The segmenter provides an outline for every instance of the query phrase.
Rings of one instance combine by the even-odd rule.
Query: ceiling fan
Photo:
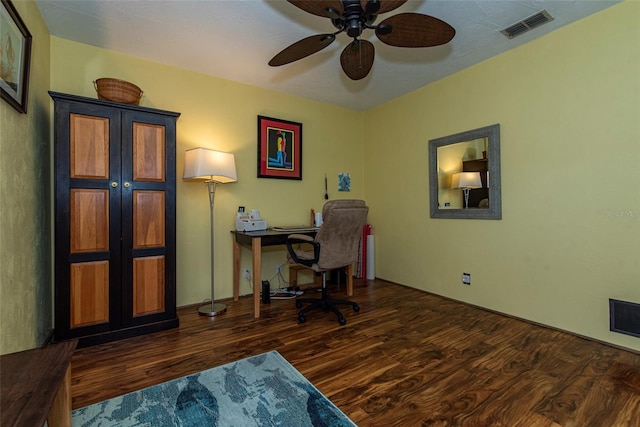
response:
[[[322,17],[329,18],[338,31],[331,33],[314,35],[298,41],[287,47],[273,57],[269,62],[270,66],[281,66],[307,57],[327,47],[336,39],[336,35],[344,32],[354,40],[342,51],[340,59],[343,71],[351,80],[360,80],[368,75],[373,65],[375,54],[374,46],[371,42],[359,38],[365,29],[372,29],[380,41],[388,45],[399,47],[430,47],[448,43],[455,36],[455,29],[448,24],[434,17],[417,13],[401,13],[385,19],[375,26],[374,23],[379,14],[391,11],[404,4],[406,0],[286,0],[290,3],[306,12]]]

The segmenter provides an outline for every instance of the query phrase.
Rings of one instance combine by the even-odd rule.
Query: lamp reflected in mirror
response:
[[[462,189],[464,196],[464,208],[467,209],[469,208],[469,194],[471,189],[482,188],[482,184],[480,174],[479,172],[461,172],[453,174],[452,178],[452,182],[451,189]]]

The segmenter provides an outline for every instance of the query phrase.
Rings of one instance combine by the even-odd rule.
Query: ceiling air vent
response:
[[[507,38],[511,39],[515,37],[541,25],[549,22],[554,19],[546,10],[542,10],[542,11],[535,14],[502,30],[501,33],[505,35]]]

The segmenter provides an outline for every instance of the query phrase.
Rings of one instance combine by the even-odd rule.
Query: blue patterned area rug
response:
[[[357,426],[277,352],[273,351],[248,358],[91,405],[72,411],[72,423],[73,427],[152,426],[225,426],[245,427],[254,426],[281,426],[285,427],[310,426],[352,427]]]

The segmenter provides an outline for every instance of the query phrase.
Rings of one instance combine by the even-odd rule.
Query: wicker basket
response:
[[[143,91],[137,86],[131,83],[122,80],[110,78],[101,78],[94,81],[94,86],[97,92],[99,99],[129,104],[138,105],[143,94]]]

